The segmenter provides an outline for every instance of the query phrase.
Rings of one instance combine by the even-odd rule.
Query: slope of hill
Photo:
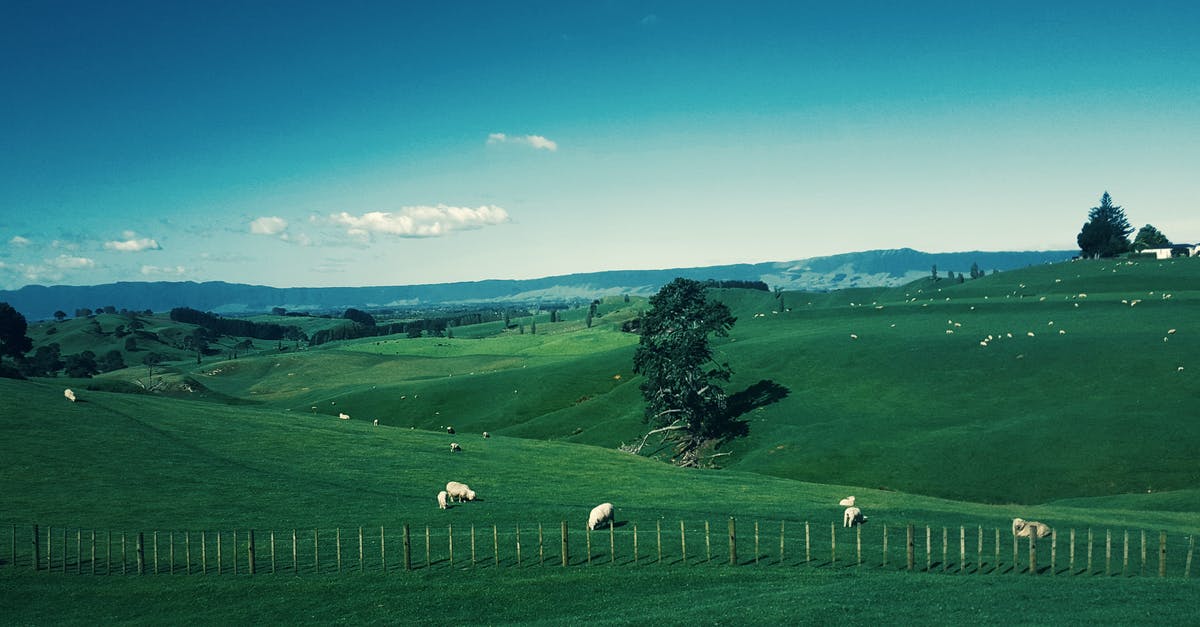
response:
[[[857,252],[797,261],[656,270],[632,270],[574,274],[526,280],[496,280],[426,285],[365,287],[279,288],[217,282],[126,282],[94,286],[27,286],[17,290],[0,291],[0,302],[7,302],[31,320],[49,319],[57,309],[70,313],[77,308],[110,305],[126,309],[164,311],[180,306],[221,313],[251,313],[268,311],[277,306],[290,310],[333,310],[490,301],[530,302],[543,301],[587,301],[605,296],[628,294],[650,295],[674,278],[763,281],[772,287],[794,290],[823,290],[856,287],[898,285],[929,274],[935,264],[941,273],[969,271],[973,262],[984,270],[1007,270],[1071,258],[1075,251],[928,253],[907,249]]]

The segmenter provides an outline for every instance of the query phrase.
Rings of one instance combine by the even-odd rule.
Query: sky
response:
[[[1107,190],[1135,227],[1152,224],[1175,242],[1200,242],[1200,2],[807,2],[465,1],[461,2],[71,1],[0,0],[0,290],[35,284],[91,285],[116,281],[215,280],[282,287],[396,285],[539,277],[580,272],[783,261],[855,251],[909,247],[930,252],[1071,249],[1089,210]]]

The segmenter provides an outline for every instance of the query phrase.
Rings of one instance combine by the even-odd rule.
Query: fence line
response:
[[[941,554],[935,553],[934,525],[907,524],[900,529],[905,541],[897,548],[895,526],[882,525],[881,532],[871,532],[872,526],[847,528],[832,523],[827,541],[812,535],[810,521],[804,521],[804,536],[789,534],[787,520],[778,524],[778,553],[773,553],[774,527],[753,521],[753,538],[739,535],[735,517],[728,518],[728,552],[713,561],[710,520],[703,520],[704,558],[688,552],[688,535],[699,533],[699,522],[678,521],[678,529],[655,520],[652,555],[642,555],[638,525],[632,521],[608,526],[608,548],[593,543],[591,530],[583,530],[585,555],[570,555],[570,530],[566,520],[560,523],[560,549],[547,549],[542,524],[538,524],[538,561],[525,560],[521,525],[503,530],[492,524],[492,560],[477,554],[475,526],[470,527],[471,561],[456,563],[453,525],[439,531],[425,525],[425,560],[414,559],[410,525],[401,524],[401,549],[388,548],[388,531],[383,525],[374,539],[358,527],[358,572],[388,572],[389,561],[399,554],[404,571],[445,568],[544,567],[547,559],[564,567],[592,564],[594,559],[616,564],[718,565],[727,557],[727,565],[763,564],[789,567],[848,568],[965,574],[1191,578],[1196,537],[1159,530],[1156,544],[1147,530],[1071,529],[1061,537],[1056,529],[1048,537],[1012,538],[1011,561],[1000,559],[1006,535],[997,527],[989,534],[978,524],[973,555],[968,552],[968,527],[960,524],[955,553],[951,527],[941,526]],[[259,549],[260,529],[100,531],[78,527],[10,524],[7,555],[0,554],[0,568],[65,575],[209,575],[260,576],[266,572],[299,575],[355,572],[346,566],[341,528],[313,528],[310,549],[301,549],[301,533],[292,528],[292,562],[277,561],[274,530],[269,530],[269,556]],[[1066,545],[1066,565],[1060,568],[1058,554],[1060,541]],[[918,544],[924,534],[924,562],[918,565]],[[828,561],[813,560],[813,550],[828,557]],[[1103,547],[1103,567],[1094,554]],[[119,534],[119,555],[112,547]]]

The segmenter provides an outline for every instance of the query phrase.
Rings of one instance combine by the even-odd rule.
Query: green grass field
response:
[[[641,398],[630,366],[638,338],[618,330],[645,303],[610,303],[591,329],[572,316],[560,323],[538,322],[538,335],[457,327],[454,338],[371,338],[282,353],[270,349],[231,361],[173,362],[166,376],[178,385],[169,395],[116,393],[145,369],[123,370],[91,380],[0,381],[0,486],[0,614],[6,624],[163,623],[185,617],[210,622],[616,623],[651,622],[953,623],[974,622],[1143,624],[1194,621],[1200,571],[1183,579],[1188,540],[1200,531],[1200,428],[1194,418],[1200,366],[1188,360],[1200,347],[1200,262],[1080,262],[1033,267],[959,284],[925,281],[898,288],[815,294],[718,291],[740,320],[716,351],[736,371],[730,393],[769,381],[776,393],[744,413],[750,435],[728,444],[725,470],[683,469],[614,450],[642,433]],[[257,529],[262,569],[264,534],[319,533],[320,574],[312,573],[311,543],[297,573],[233,577],[227,553],[222,575],[96,576],[31,571],[28,554],[32,524],[53,528],[54,557],[76,564],[75,532],[170,534],[240,530]],[[1060,531],[1053,577],[1045,544],[1039,546],[1040,576],[1024,575],[1025,545],[1013,569],[1009,522],[1014,516],[1047,521]],[[924,527],[931,526],[934,571],[940,567],[946,527],[948,565],[957,568],[960,526],[965,531],[966,573],[901,573],[907,524],[918,530],[918,571],[925,566]],[[586,566],[584,523],[591,506],[605,500],[617,504],[617,565],[608,566],[608,532],[593,534],[593,566]],[[336,575],[336,533],[357,567],[357,528],[386,527],[389,574],[381,573],[377,538],[367,533],[367,573]],[[855,531],[841,529],[839,499],[853,493],[870,520],[861,528],[865,566],[855,567]],[[481,499],[439,511],[433,497],[449,479],[468,482]],[[1095,564],[1088,575],[1067,574],[1066,537],[1077,530],[1077,571],[1082,570],[1085,533],[1094,529]],[[1106,577],[1103,535],[1110,530],[1118,557],[1131,531],[1133,573],[1122,565]],[[416,571],[399,573],[401,525],[413,529]],[[571,525],[572,568],[555,567],[561,521]],[[727,566],[726,524],[737,517],[739,566]],[[1158,533],[1168,537],[1167,579],[1156,579]],[[534,563],[537,525],[545,527],[548,564]],[[1141,576],[1138,549],[1143,530],[1150,540],[1148,576]],[[657,524],[663,526],[664,564],[651,563]],[[469,565],[469,529],[478,532],[478,564]],[[433,566],[424,568],[424,530],[430,528]],[[711,524],[713,561],[705,560],[704,523]],[[810,525],[813,562],[805,562],[804,523]],[[983,573],[978,573],[976,537],[984,529]],[[889,529],[888,568],[881,564],[884,525]],[[682,564],[680,521],[687,532],[688,563]],[[783,564],[778,563],[780,524],[787,528]],[[449,528],[454,527],[456,566],[449,565]],[[518,568],[515,553],[518,525],[525,554]],[[493,565],[492,526],[497,533],[500,567]],[[68,403],[61,394],[70,385],[82,402]],[[753,524],[761,526],[762,546],[754,552]],[[999,565],[995,564],[995,529],[1002,530]],[[631,562],[635,524],[642,553]]]

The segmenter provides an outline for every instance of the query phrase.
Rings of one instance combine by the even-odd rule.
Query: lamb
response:
[[[69,388],[64,390],[64,397],[73,403],[77,401],[76,397],[73,391]]]
[[[373,426],[379,426],[379,421],[378,419],[374,419],[373,424]]]
[[[453,452],[461,452],[461,446],[456,442],[452,442],[450,445],[450,451]]]
[[[851,527],[856,525],[860,525],[866,522],[866,517],[864,516],[859,508],[851,506],[846,508],[843,519],[843,527]]]
[[[1046,524],[1035,521],[1026,521],[1020,518],[1013,518],[1013,535],[1017,537],[1031,537],[1042,538],[1051,535],[1052,529]]]
[[[464,500],[469,501],[473,501],[476,497],[476,493],[465,484],[453,481],[446,483],[446,491],[450,500],[456,500],[460,502]]]
[[[440,509],[448,509],[448,493],[444,490],[437,493],[437,499]]]
[[[588,526],[588,530],[594,530],[606,523],[611,526],[613,522],[614,512],[614,506],[610,503],[602,503],[591,510],[589,517]]]
[[[850,507],[854,506],[855,500],[855,496],[848,496],[840,501],[838,505],[845,507]]]
[[[342,420],[346,420],[350,419],[350,415],[343,413],[339,413],[338,418]]]

